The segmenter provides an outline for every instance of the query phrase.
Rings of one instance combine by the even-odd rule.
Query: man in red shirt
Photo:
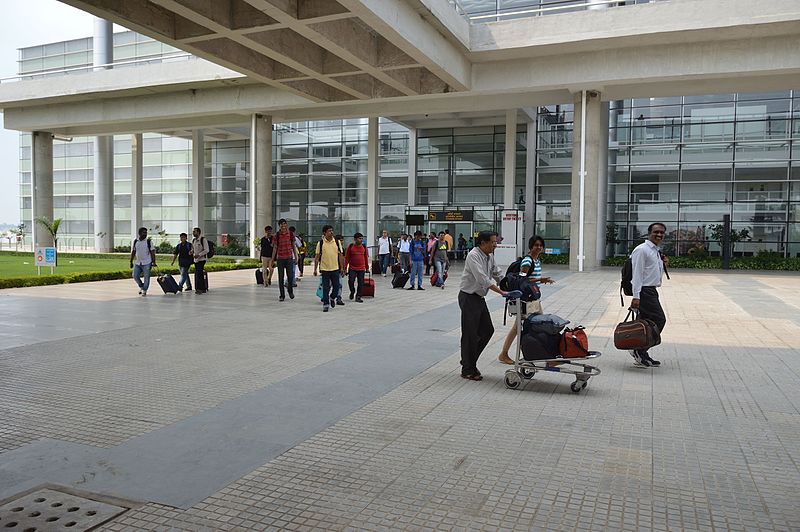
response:
[[[363,303],[362,294],[365,276],[369,263],[369,257],[367,248],[363,243],[363,235],[359,232],[354,235],[354,243],[348,246],[345,255],[345,264],[348,271],[348,283],[350,290],[350,296],[351,301],[355,297],[355,302]],[[357,292],[355,285],[357,280]]]
[[[278,277],[280,293],[279,301],[285,301],[285,287],[288,288],[289,297],[294,300],[294,294],[293,290],[294,282],[295,265],[294,260],[297,255],[295,237],[288,229],[287,221],[284,219],[279,219],[279,230],[273,238],[273,264],[277,261]],[[286,276],[286,287],[284,282]]]

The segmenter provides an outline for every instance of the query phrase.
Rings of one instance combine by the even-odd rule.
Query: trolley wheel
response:
[[[586,381],[577,380],[572,383],[570,387],[573,392],[578,393],[582,390],[586,388],[587,384],[588,384],[587,381]]]
[[[525,379],[530,379],[535,375],[536,371],[535,369],[529,368],[520,368],[519,371],[520,375]]]
[[[504,381],[507,387],[511,389],[515,389],[519,387],[522,382],[522,379],[518,373],[514,370],[507,370],[505,374]]]

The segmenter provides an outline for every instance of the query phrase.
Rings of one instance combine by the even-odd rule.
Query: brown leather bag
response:
[[[614,332],[614,344],[617,349],[624,350],[646,350],[661,343],[660,334],[656,325],[651,319],[639,318],[638,311],[630,309],[624,321],[617,325]]]

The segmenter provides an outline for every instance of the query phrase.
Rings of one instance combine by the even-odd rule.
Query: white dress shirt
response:
[[[491,286],[500,281],[502,277],[501,271],[497,266],[494,259],[494,254],[487,255],[478,247],[474,247],[467,255],[460,283],[460,290],[466,293],[475,294],[485,298]]]
[[[631,254],[632,268],[632,284],[633,298],[639,299],[642,287],[660,287],[663,274],[663,262],[660,256],[659,248],[649,240],[644,240],[646,241],[636,247]]]

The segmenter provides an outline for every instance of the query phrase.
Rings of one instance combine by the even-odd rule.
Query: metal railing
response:
[[[98,65],[84,65],[52,70],[41,70],[4,78],[0,78],[0,83],[4,83],[35,79],[40,79],[56,75],[67,75],[80,72],[90,72],[100,69],[114,69],[120,67],[140,66],[146,64],[154,64],[166,62],[181,61],[196,59],[197,57],[189,53],[180,51],[166,53],[161,55],[114,62]]]
[[[498,11],[494,13],[469,13],[463,4],[462,0],[447,0],[458,14],[468,19],[470,23],[495,22],[515,18],[523,18],[579,11],[596,10],[640,4],[651,3],[668,0],[564,0],[548,3],[540,6],[510,11]]]

